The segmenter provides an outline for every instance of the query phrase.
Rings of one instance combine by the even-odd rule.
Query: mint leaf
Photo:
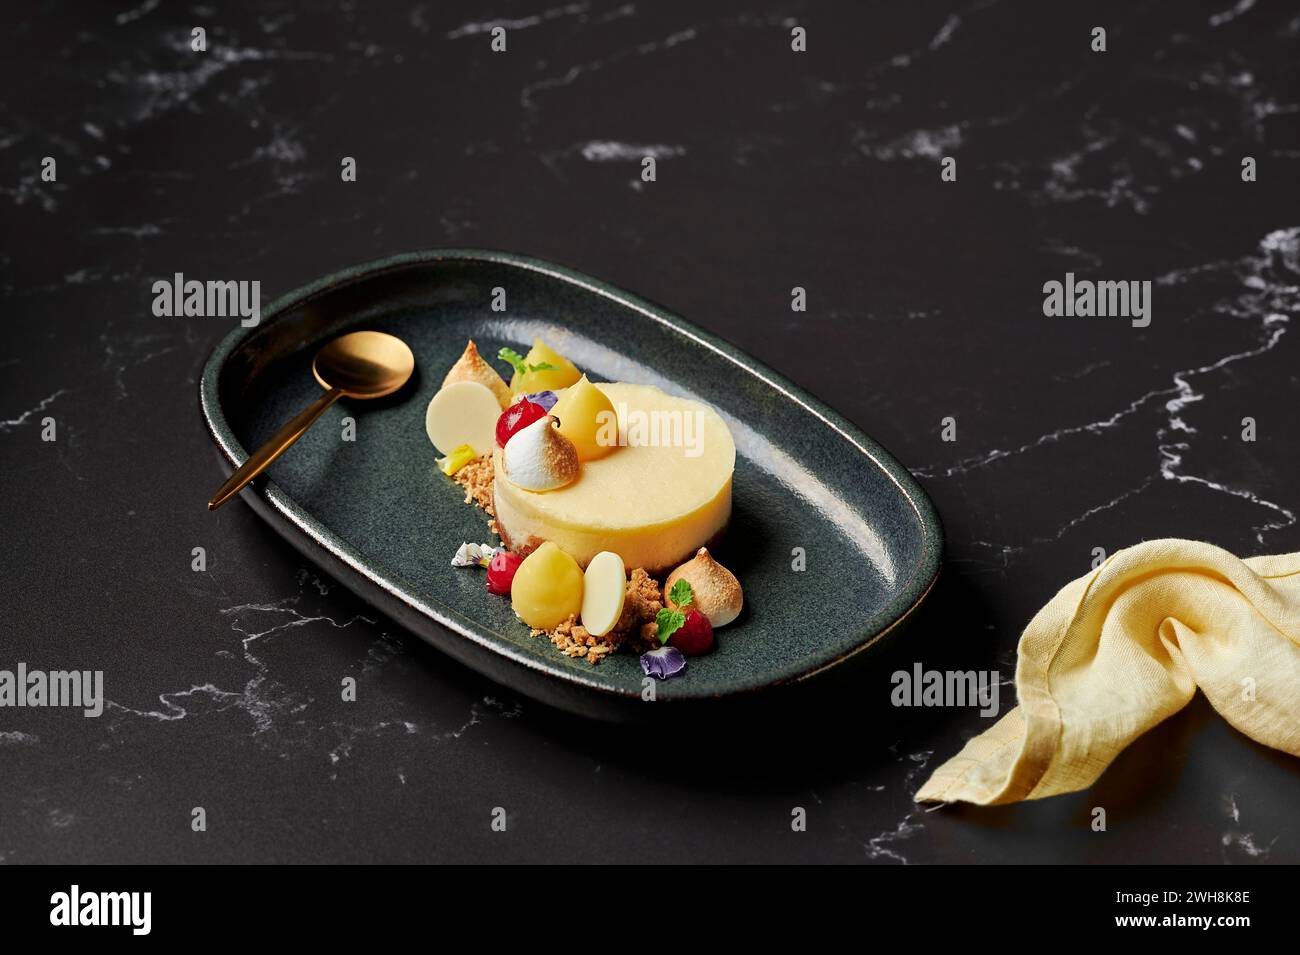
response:
[[[661,644],[665,644],[674,632],[685,624],[685,615],[681,612],[665,608],[658,611],[655,620],[657,628],[657,636]]]
[[[684,579],[679,579],[673,586],[668,595],[670,601],[680,609],[683,609],[693,602],[694,597],[692,588],[688,581]]]
[[[502,347],[498,353],[498,359],[508,362],[514,369],[518,373],[522,375],[526,373],[528,369],[523,358],[519,353],[508,347]]]

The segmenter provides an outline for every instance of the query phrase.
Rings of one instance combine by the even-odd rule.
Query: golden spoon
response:
[[[315,357],[312,367],[314,376],[326,392],[306,409],[291,420],[238,468],[209,501],[208,508],[212,510],[222,505],[268,467],[291,445],[339,398],[367,399],[383,397],[396,392],[408,381],[414,370],[414,357],[409,347],[401,340],[391,335],[373,331],[360,331],[344,335],[330,342]]]

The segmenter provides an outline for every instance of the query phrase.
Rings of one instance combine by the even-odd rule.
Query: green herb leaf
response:
[[[685,615],[681,612],[665,608],[658,611],[656,616],[657,636],[661,645],[666,644],[671,635],[685,623]]]
[[[526,373],[528,369],[523,358],[519,353],[508,347],[502,347],[498,353],[498,359],[508,362],[514,369],[518,373],[522,375]]]
[[[694,597],[692,588],[688,581],[684,579],[679,579],[673,586],[669,593],[669,600],[680,609],[684,609],[693,602]]]
[[[552,370],[558,370],[558,366],[544,362],[532,364],[526,363],[524,357],[514,350],[508,347],[502,347],[498,353],[498,358],[509,363],[517,374],[523,375],[532,372],[536,372]]]

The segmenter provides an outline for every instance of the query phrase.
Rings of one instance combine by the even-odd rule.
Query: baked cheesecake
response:
[[[698,401],[672,396],[652,386],[623,383],[604,383],[594,386],[608,398],[617,416],[617,431],[611,421],[604,437],[613,450],[601,457],[583,461],[576,479],[555,489],[531,490],[509,479],[500,447],[494,454],[493,500],[497,530],[506,546],[517,553],[529,553],[546,540],[554,543],[584,567],[599,553],[608,551],[619,555],[628,568],[642,567],[652,574],[674,568],[718,536],[730,518],[735,446],[727,425],[713,409]]]

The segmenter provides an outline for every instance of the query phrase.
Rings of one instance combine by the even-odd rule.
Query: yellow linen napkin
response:
[[[915,795],[916,802],[967,802],[989,806],[1087,789],[1130,741],[1187,705],[1198,686],[1216,710],[1241,732],[1268,746],[1300,757],[1300,553],[1242,559],[1204,542],[1164,538],[1117,551],[1092,573],[1067,584],[1032,619],[1019,641],[1016,683],[1019,705],[936,770]]]

